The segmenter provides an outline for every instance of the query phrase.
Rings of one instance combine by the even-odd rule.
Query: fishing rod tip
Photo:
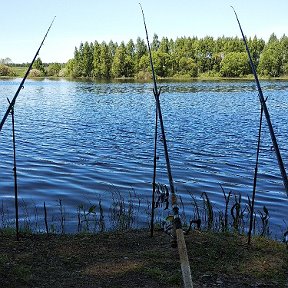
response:
[[[237,18],[237,14],[234,7],[231,5],[230,6],[233,10]]]

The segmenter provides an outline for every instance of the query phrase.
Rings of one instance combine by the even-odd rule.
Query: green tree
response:
[[[285,34],[281,37],[280,42],[282,54],[282,72],[284,75],[288,75],[288,38]]]
[[[151,50],[153,51],[157,51],[159,49],[160,43],[159,38],[157,34],[155,34],[154,33],[153,38],[151,45]]]
[[[198,70],[197,65],[194,60],[195,59],[184,57],[182,57],[179,61],[179,74],[184,76],[185,75],[192,77],[197,77],[198,75]]]
[[[101,49],[100,44],[96,41],[94,42],[93,55],[93,73],[92,73],[94,78],[99,79],[101,78],[101,71],[100,67],[101,63]]]
[[[126,73],[126,77],[132,77],[134,74],[136,70],[136,48],[134,43],[132,39],[127,43],[126,48],[125,65]]]
[[[150,55],[147,54],[143,55],[139,61],[139,70],[142,72],[147,72],[151,73],[150,60],[149,56]]]
[[[94,50],[93,43],[91,43],[85,42],[83,48],[82,60],[82,65],[83,69],[82,74],[83,77],[92,77],[93,75],[93,54]]]
[[[83,48],[83,43],[81,42],[79,47],[79,51],[76,46],[74,50],[74,55],[73,70],[70,75],[71,75],[71,77],[77,78],[82,76],[82,70],[83,70],[81,66],[81,55]]]
[[[62,71],[63,75],[66,77],[74,77],[74,70],[75,62],[75,58],[71,59],[69,59],[67,63],[65,65],[64,71]]]
[[[260,57],[258,69],[259,73],[262,75],[273,77],[278,77],[281,75],[282,63],[282,53],[280,41],[277,38],[275,34],[272,34],[269,39],[269,40],[264,49]]]
[[[63,66],[59,63],[52,63],[48,65],[47,70],[47,76],[59,76],[59,73],[62,67]]]
[[[206,36],[205,38],[199,40],[195,43],[196,49],[196,62],[200,73],[204,73],[213,70],[213,63],[212,59],[214,52],[214,39],[211,37]]]
[[[113,42],[112,39],[108,44],[108,48],[111,60],[112,59],[113,59],[115,55],[116,51],[117,47],[118,49],[118,44],[117,42]]]
[[[135,55],[137,60],[140,60],[142,56],[146,54],[148,51],[147,47],[144,40],[139,37],[138,37],[136,42],[135,49]]]
[[[228,52],[223,59],[220,64],[220,75],[224,77],[240,77],[249,74],[250,70],[247,53],[243,52]]]
[[[111,71],[114,78],[125,77],[126,73],[126,62],[125,64],[126,58],[125,60],[126,56],[125,45],[123,41],[120,46],[116,49],[115,55],[113,59]]]
[[[140,67],[140,63],[142,56],[147,55],[148,51],[147,47],[144,40],[139,37],[138,37],[136,41],[135,48],[135,72],[138,73],[141,69]],[[145,69],[144,70],[145,72]],[[142,71],[143,73],[143,70]]]
[[[102,42],[100,46],[100,77],[103,79],[107,79],[111,78],[111,73],[112,59],[111,50],[110,50],[108,45],[104,42]]]
[[[159,45],[159,46],[158,50],[164,53],[165,53],[169,54],[170,52],[170,48],[169,41],[167,37],[163,37]]]
[[[237,37],[233,38],[232,37],[230,38],[226,38],[226,41],[224,41],[224,45],[223,50],[224,48],[223,52],[227,53],[232,52],[245,52],[245,45],[242,39],[241,39]]]
[[[156,51],[152,51],[153,61],[155,72],[157,76],[162,77],[166,77],[168,76],[170,57],[168,53],[161,52],[160,50]]]
[[[112,76],[116,78],[123,77],[132,77],[134,74],[134,57],[135,53],[134,44],[132,40],[130,40],[126,46],[125,46],[124,42],[121,43],[119,47],[117,47],[113,60],[112,64],[111,73],[112,71]]]
[[[259,64],[260,58],[261,53],[262,53],[265,46],[265,42],[263,39],[259,39],[255,36],[252,40],[251,37],[248,41],[249,50],[250,50],[252,58],[256,68],[256,70]]]
[[[213,37],[206,36],[200,39],[196,37],[191,38],[184,37],[178,38],[174,41],[164,36],[160,42],[157,34],[154,34],[151,44],[156,76],[163,77],[179,76],[196,77],[201,74],[205,74],[209,76],[219,75],[225,77],[240,77],[251,73],[251,69],[247,63],[247,58],[244,44],[241,38],[235,37],[220,37],[214,40]],[[102,79],[108,79],[111,77],[135,77],[143,79],[148,79],[151,75],[148,50],[144,40],[138,37],[136,43],[131,40],[125,45],[124,43],[119,44],[110,41],[108,45],[104,42],[100,44],[96,41],[92,44],[84,43],[80,43],[79,48],[75,48],[73,61],[69,61],[62,72],[73,77],[92,77]],[[277,77],[283,74],[288,74],[288,38],[284,35],[279,41],[274,33],[266,44],[263,40],[256,37],[248,39],[248,43],[254,63],[260,74],[273,77]]]
[[[32,68],[35,69],[39,70],[41,72],[41,76],[45,75],[45,68],[40,57],[38,57],[33,64]]]

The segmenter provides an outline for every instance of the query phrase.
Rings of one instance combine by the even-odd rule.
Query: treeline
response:
[[[43,77],[48,76],[61,77],[65,77],[64,73],[65,71],[65,64],[57,63],[43,63],[40,57],[38,57],[35,61],[29,74],[29,77]],[[0,59],[0,77],[14,77],[18,76],[19,77],[23,77],[27,70],[27,69],[30,65],[30,63],[25,63],[19,64],[12,63],[12,61],[9,57],[4,59]],[[9,62],[3,61],[9,58]]]
[[[156,34],[154,34],[151,47],[155,71],[158,77],[184,78],[199,77],[243,77],[252,74],[243,40],[237,37],[222,37],[215,39],[209,36],[199,39],[195,37],[182,37],[174,40],[163,37],[160,41]],[[43,64],[40,58],[35,61],[30,76],[34,77],[51,76],[100,79],[123,78],[150,79],[151,75],[150,62],[146,42],[138,36],[135,44],[132,39],[127,43],[122,42],[119,44],[112,41],[99,43],[95,40],[94,44],[86,42],[75,48],[74,57],[65,64],[54,63]],[[256,37],[248,39],[248,44],[259,75],[267,77],[273,77],[288,76],[288,37],[284,35],[279,39],[273,33],[267,42]],[[0,76],[15,75],[16,68],[9,57],[0,62]]]
[[[242,77],[252,73],[249,64],[248,59],[243,40],[237,37],[221,37],[216,39],[208,36],[202,39],[186,37],[177,38],[175,41],[164,37],[160,40],[155,33],[151,46],[155,71],[158,77],[197,77],[203,75],[209,76],[230,77]],[[82,43],[75,50],[73,59],[69,60],[65,67],[64,75],[75,78],[86,77],[98,79],[103,79],[127,77],[132,77],[140,79],[150,77],[151,73],[149,58],[146,44],[143,39],[138,38],[135,44],[131,39],[126,45],[123,41],[120,45],[111,41],[107,44],[106,42]],[[284,35],[279,39],[272,33],[267,43],[262,39],[256,37],[248,39],[248,44],[255,64],[260,75],[271,77],[278,77],[284,75],[288,75],[288,37]]]

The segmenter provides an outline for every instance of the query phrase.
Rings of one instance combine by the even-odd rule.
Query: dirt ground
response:
[[[20,241],[16,241],[15,236],[5,234],[0,232],[0,287],[98,287],[166,287],[164,288],[183,287],[178,252],[177,248],[171,248],[170,237],[160,230],[151,238],[148,230],[94,234],[68,235],[31,235],[21,236]],[[254,239],[251,246],[247,246],[245,237],[196,231],[192,231],[186,238],[194,288],[201,287],[288,287],[288,251],[283,243],[258,238]]]

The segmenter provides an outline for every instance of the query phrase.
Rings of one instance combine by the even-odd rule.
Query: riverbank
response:
[[[29,235],[23,236],[17,242],[14,235],[0,234],[0,281],[4,287],[125,287],[181,287],[181,273],[177,249],[170,248],[170,236],[161,231],[157,231],[152,239],[147,230],[135,230],[126,232],[116,232],[93,234],[63,235]],[[194,230],[185,236],[190,262],[194,287],[287,287],[288,281],[288,254],[285,244],[263,238],[253,238],[251,246],[247,246],[247,238],[239,235],[206,232]]]
[[[222,77],[219,75],[211,75],[208,73],[202,73],[196,77],[192,77],[185,75],[179,75],[172,77],[157,77],[157,81],[179,82],[188,81],[243,81],[248,80],[255,81],[253,74],[246,75],[241,77]],[[29,75],[29,79],[43,79],[45,78],[55,80],[63,79],[75,81],[84,81],[103,82],[128,81],[144,82],[148,82],[152,81],[152,77],[149,72],[145,77],[125,77],[105,79],[99,79],[87,77],[72,78],[61,75],[61,77],[56,75],[52,76],[42,76],[38,77],[34,75]],[[12,67],[14,75],[6,76],[0,75],[0,79],[19,78],[23,78],[28,68],[29,67],[20,66],[18,67]],[[278,77],[259,76],[259,80],[266,81],[277,81],[281,80],[284,81],[288,81],[288,75],[283,75]]]

